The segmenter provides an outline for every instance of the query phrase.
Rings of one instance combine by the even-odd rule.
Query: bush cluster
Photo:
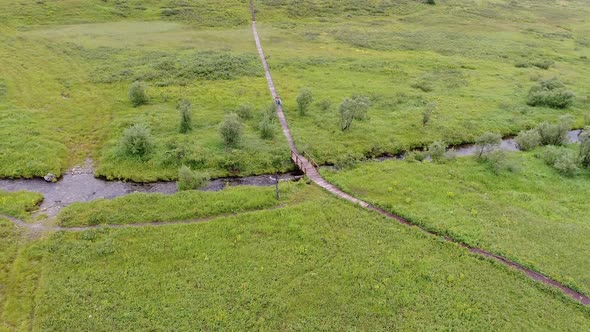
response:
[[[578,162],[577,158],[574,151],[564,147],[554,146],[546,146],[543,151],[541,157],[547,165],[551,166],[555,169],[560,173],[567,176],[573,176],[579,171]]]
[[[561,109],[569,107],[575,101],[575,96],[573,92],[566,89],[563,83],[554,77],[553,79],[547,80],[542,80],[537,84],[532,87],[529,91],[527,99],[527,104],[531,106],[544,106]]]
[[[350,153],[343,155],[337,157],[334,163],[334,166],[337,170],[350,169],[354,168],[358,163],[359,161],[363,159],[362,155],[358,155]]]
[[[130,85],[128,95],[129,99],[134,107],[137,107],[144,104],[148,103],[148,98],[146,90],[148,89],[145,83],[139,81],[135,81]]]
[[[192,129],[192,106],[190,101],[184,99],[179,101],[177,108],[179,111],[180,118],[179,131],[181,133],[189,133]]]
[[[571,129],[575,119],[570,115],[561,116],[557,123],[542,122],[537,128],[519,132],[515,140],[521,150],[530,150],[538,146],[551,145],[563,145],[568,143],[568,133]]]
[[[495,150],[500,146],[502,142],[502,138],[500,134],[493,133],[489,132],[486,132],[476,139],[476,153],[477,157],[481,159],[487,154]]]
[[[206,186],[209,180],[208,174],[191,170],[189,167],[183,165],[179,170],[177,185],[178,191],[191,190],[196,190]]]
[[[298,110],[301,115],[305,115],[309,107],[313,101],[313,95],[311,90],[307,88],[303,88],[298,95],[296,99]]]
[[[236,108],[235,113],[243,120],[248,120],[252,118],[253,117],[252,112],[252,106],[246,104],[242,104]]]
[[[241,141],[243,128],[242,124],[238,115],[234,113],[229,113],[231,114],[226,115],[224,121],[220,127],[220,133],[224,142],[226,146],[230,147],[234,147],[238,146]]]
[[[148,154],[153,150],[154,144],[150,129],[144,124],[135,124],[129,128],[125,129],[121,138],[120,143],[120,149],[124,155],[131,156],[142,157]]]
[[[590,168],[590,126],[587,126],[582,132],[580,135],[580,148],[579,157],[581,166],[585,168]]]
[[[515,139],[516,143],[521,150],[525,151],[533,149],[537,147],[541,144],[541,137],[538,129],[532,129],[530,130],[521,131]]]
[[[243,77],[257,77],[262,75],[259,69],[259,60],[257,55],[251,54],[237,54],[217,52],[201,52],[185,55],[156,52],[146,52],[138,56],[130,54],[126,54],[125,68],[113,67],[112,63],[97,68],[92,76],[94,81],[100,83],[106,83],[140,81],[151,82],[156,86],[185,85],[194,80],[231,80]]]

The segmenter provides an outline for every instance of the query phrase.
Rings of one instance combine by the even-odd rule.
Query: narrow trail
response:
[[[338,197],[358,205],[368,210],[373,211],[389,219],[392,219],[404,225],[417,228],[431,235],[439,237],[439,235],[412,223],[400,216],[393,214],[350,195],[344,192],[323,178],[309,160],[299,153],[295,145],[285,116],[281,105],[276,105],[277,116],[280,122],[283,133],[287,140],[291,150],[291,157],[293,161],[307,177],[317,185]],[[510,260],[482,249],[480,248],[472,247],[448,237],[444,237],[446,241],[457,244],[467,249],[471,252],[493,260],[509,267],[519,270],[529,277],[546,285],[554,287],[558,289],[568,296],[586,306],[590,306],[590,298],[552,279]],[[278,96],[260,40],[257,29],[256,22],[256,13],[253,0],[250,0],[249,4],[252,18],[252,30],[258,52],[265,72],[265,76],[273,99]]]

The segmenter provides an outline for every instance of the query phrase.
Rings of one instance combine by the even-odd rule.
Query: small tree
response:
[[[307,88],[303,88],[298,95],[296,99],[298,107],[299,112],[301,115],[305,115],[309,106],[313,101],[313,97],[312,92],[311,90]]]
[[[226,116],[224,121],[220,127],[220,133],[223,139],[226,146],[231,147],[235,147],[240,143],[242,134],[242,124],[240,120],[239,116],[234,113],[231,113]]]
[[[124,154],[132,156],[137,156],[141,157],[146,155],[152,150],[154,145],[153,140],[150,129],[144,124],[136,124],[131,127],[124,130],[122,137],[120,142],[121,148]]]
[[[356,119],[364,119],[370,107],[370,102],[368,98],[363,96],[355,96],[357,97],[348,98],[344,100],[341,104],[339,108],[340,115],[341,115],[340,128],[343,132],[349,129],[353,120]]]
[[[435,141],[429,146],[428,150],[428,154],[434,162],[441,162],[445,160],[446,145],[444,142],[440,141]]]
[[[537,147],[541,144],[541,137],[539,133],[538,129],[529,129],[531,130],[521,131],[515,139],[516,143],[520,149],[520,150],[525,151],[533,149]]]
[[[569,115],[565,115],[560,117],[558,122],[553,124],[545,122],[538,126],[538,131],[541,138],[541,145],[562,145],[567,143],[568,139],[567,133],[572,127],[575,120],[573,116]]]
[[[186,133],[192,130],[192,106],[190,101],[184,99],[179,101],[177,108],[179,111],[180,116],[180,120],[179,133]]]
[[[590,126],[587,126],[582,132],[580,135],[580,150],[579,154],[580,164],[585,168],[590,168]]]
[[[565,147],[555,146],[546,146],[542,152],[541,157],[547,165],[551,166],[563,175],[572,176],[576,174],[578,170],[577,160],[575,152]]]
[[[482,135],[476,139],[476,147],[477,157],[481,159],[484,155],[489,153],[499,147],[502,141],[501,135],[493,133],[487,132]]]
[[[273,139],[274,137],[274,130],[272,122],[268,117],[263,117],[263,118],[259,124],[259,127],[261,138],[266,139]]]
[[[236,113],[240,118],[244,120],[248,120],[252,118],[252,106],[246,104],[242,104],[236,109]]]
[[[148,101],[148,97],[146,91],[147,88],[144,82],[136,81],[130,85],[128,95],[129,99],[134,107],[138,107],[139,106],[147,103]]]
[[[177,187],[179,191],[188,190],[195,190],[201,188],[205,186],[209,180],[209,176],[205,173],[202,173],[191,170],[189,167],[183,165],[179,170],[178,180],[177,183]]]

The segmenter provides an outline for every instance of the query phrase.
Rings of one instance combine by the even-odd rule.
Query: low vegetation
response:
[[[23,219],[28,217],[29,213],[37,209],[39,205],[43,200],[43,196],[37,193],[21,191],[17,192],[8,192],[0,190],[0,214],[3,214]]]
[[[363,96],[357,96],[345,99],[340,105],[339,110],[341,118],[340,119],[340,128],[343,132],[349,129],[351,125],[353,120],[365,120],[367,117],[367,113],[370,107],[370,102],[368,98]]]
[[[298,110],[301,115],[305,115],[310,105],[313,101],[313,95],[311,90],[307,88],[303,88],[299,93],[296,99]]]
[[[548,80],[542,80],[531,88],[528,95],[527,104],[531,106],[548,106],[548,107],[561,109],[566,108],[573,104],[575,97],[574,93],[570,90],[567,90],[562,82],[555,78]]]
[[[192,106],[189,100],[183,99],[178,103],[177,107],[180,117],[179,132],[184,134],[189,132],[193,129],[192,114]]]
[[[172,323],[178,331],[221,329],[292,329],[381,330],[386,329],[419,330],[429,325],[451,330],[491,330],[549,329],[574,330],[590,325],[586,310],[528,280],[521,274],[473,256],[464,249],[389,221],[332,197],[313,186],[307,186],[309,199],[278,209],[222,218],[204,224],[128,229],[93,230],[78,233],[56,233],[21,250],[15,266],[10,269],[10,278],[23,277],[22,287],[10,288],[2,319],[4,326],[10,329],[17,327],[35,330],[92,330],[97,328],[119,331],[168,328]]]
[[[479,246],[529,266],[590,295],[590,283],[586,276],[590,266],[583,255],[579,255],[588,245],[590,226],[587,222],[588,211],[585,194],[590,188],[590,172],[581,169],[575,178],[564,177],[535,156],[538,150],[530,152],[505,153],[503,157],[519,167],[519,172],[493,172],[486,163],[479,162],[476,157],[461,157],[450,163],[410,163],[395,161],[365,163],[352,169],[338,172],[321,170],[328,179],[346,191],[436,232],[475,246]]]
[[[177,187],[179,191],[188,190],[196,190],[201,188],[207,185],[209,178],[208,174],[192,170],[186,166],[183,165],[179,170],[179,174],[177,183]]]
[[[218,192],[185,191],[170,195],[137,193],[109,200],[101,199],[86,203],[75,203],[64,208],[58,216],[60,226],[82,226],[104,224],[123,224],[172,221],[185,220],[273,207],[289,199],[302,189],[300,185],[289,183],[281,186],[281,201],[276,200],[273,187],[231,187]]]
[[[145,83],[139,81],[135,81],[130,85],[129,90],[128,96],[130,101],[134,107],[137,107],[146,104],[149,100],[147,93],[147,87]]]
[[[150,128],[141,122],[140,124],[136,124],[124,130],[120,143],[120,148],[123,155],[134,157],[143,157],[150,153],[154,148],[154,144]]]

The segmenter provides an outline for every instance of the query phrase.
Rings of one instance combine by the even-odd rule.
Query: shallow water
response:
[[[466,144],[462,145],[449,147],[455,150],[455,153],[457,157],[473,156],[477,154],[477,148],[475,144]],[[521,151],[513,138],[504,138],[499,148],[499,149],[503,151]],[[582,130],[573,130],[568,132],[569,143],[573,144],[580,142],[579,136]],[[405,158],[405,153],[400,155],[390,156],[384,156],[376,158],[376,160],[381,161],[393,159],[404,160]],[[429,157],[425,159],[429,161]]]
[[[41,179],[0,179],[0,189],[7,191],[19,191],[23,190],[42,194],[44,199],[37,214],[44,214],[50,217],[57,215],[60,209],[75,202],[85,202],[101,198],[110,199],[138,192],[143,193],[153,193],[172,194],[177,192],[176,182],[135,183],[131,182],[111,181],[95,178],[91,161],[87,161],[84,166],[77,166],[65,173],[63,177],[57,183],[51,183]],[[204,191],[218,191],[223,189],[227,186],[249,185],[254,186],[273,186],[276,181],[274,175],[262,175],[240,178],[227,178],[211,180],[207,187],[203,188]],[[279,174],[279,181],[287,181],[298,180],[300,176],[293,174]]]

